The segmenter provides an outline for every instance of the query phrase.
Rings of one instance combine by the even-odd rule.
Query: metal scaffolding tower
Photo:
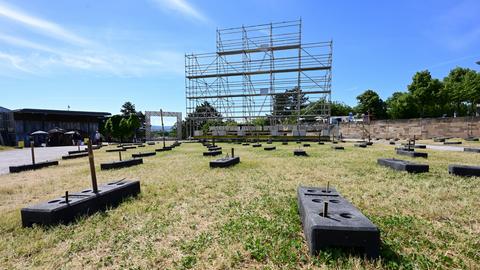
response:
[[[192,136],[191,131],[209,119],[228,120],[245,123],[257,118],[267,118],[272,125],[293,121],[298,124],[304,121],[323,121],[330,116],[330,109],[332,50],[332,41],[313,43],[302,43],[302,20],[291,21],[223,29],[218,29],[216,35],[216,53],[190,54],[185,55],[186,112],[190,123],[187,122],[187,136]],[[207,102],[215,109],[216,113],[195,109]]]

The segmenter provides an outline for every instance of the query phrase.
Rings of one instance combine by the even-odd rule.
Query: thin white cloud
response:
[[[204,22],[208,22],[209,20],[203,13],[194,7],[189,3],[185,0],[153,0],[158,6],[166,11],[173,11],[197,20]]]
[[[11,20],[29,27],[34,30],[45,34],[57,39],[76,45],[85,45],[91,42],[65,29],[61,26],[52,22],[39,18],[30,15],[26,13],[8,6],[0,2],[0,15]]]
[[[6,62],[10,64],[16,69],[24,72],[31,73],[31,71],[25,67],[24,62],[25,62],[24,59],[16,55],[8,54],[9,53],[0,52],[0,61],[2,61]]]
[[[11,54],[0,51],[0,74],[12,71],[27,73],[31,75],[44,75],[59,74],[67,72],[92,72],[96,75],[103,76],[134,77],[140,77],[165,73],[179,75],[184,73],[184,54],[174,51],[168,50],[133,52],[135,51],[119,52],[111,48],[105,47],[100,44],[91,42],[63,29],[55,23],[36,18],[6,6],[0,2],[0,15],[28,25],[47,34],[51,34],[61,41],[68,41],[68,44],[61,44],[49,41],[48,46],[32,40],[6,34],[0,32],[0,43],[7,44],[17,54]],[[78,45],[73,47],[67,45],[69,44]]]

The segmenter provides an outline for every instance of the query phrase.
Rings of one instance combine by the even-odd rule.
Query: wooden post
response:
[[[119,160],[122,161],[122,159],[121,152],[123,151],[119,151],[118,154],[119,152]]]
[[[234,156],[234,148],[231,148],[231,155],[233,159]]]
[[[94,160],[93,152],[92,147],[91,141],[89,138],[88,143],[88,152],[90,168],[92,183],[92,188],[94,193],[98,193],[97,179],[96,176]]]
[[[35,165],[35,160],[34,145],[34,141],[30,141],[31,151],[32,164]]]
[[[69,200],[69,195],[67,190],[65,193],[65,203],[68,204]]]

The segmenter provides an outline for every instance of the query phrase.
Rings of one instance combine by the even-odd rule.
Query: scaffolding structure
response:
[[[210,119],[226,121],[231,120],[240,123],[248,123],[257,118],[267,118],[271,125],[281,124],[287,121],[299,124],[303,121],[310,121],[324,122],[330,115],[330,110],[332,51],[332,42],[302,43],[302,20],[291,21],[223,29],[217,29],[216,38],[216,53],[185,54],[185,72],[187,125],[187,136],[191,136],[191,130],[198,130],[200,124]],[[207,103],[211,105],[200,111],[196,108]],[[213,107],[215,112],[209,111]]]

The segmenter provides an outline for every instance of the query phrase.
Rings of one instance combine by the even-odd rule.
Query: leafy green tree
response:
[[[357,113],[363,113],[368,114],[371,120],[376,119],[385,119],[386,115],[386,108],[385,103],[374,90],[367,90],[357,97],[358,104],[356,108]]]
[[[121,115],[113,115],[106,121],[105,126],[105,130],[106,130],[108,135],[113,137],[116,138],[121,138],[122,134],[119,127],[120,125],[120,123],[123,118]]]
[[[349,115],[350,112],[355,113],[355,110],[350,106],[342,102],[335,101],[330,104],[331,114],[333,116],[345,116]]]
[[[475,115],[476,114],[476,110],[477,104],[480,104],[480,73],[473,71],[474,70],[469,70],[465,75],[463,83],[463,87],[467,102],[471,105],[469,111],[471,115]]]
[[[412,83],[408,86],[408,90],[413,96],[418,103],[418,106],[420,110],[420,117],[428,117],[438,116],[440,109],[438,105],[438,98],[440,94],[442,87],[442,83],[437,79],[433,79],[429,71],[425,70],[416,73],[412,79]]]
[[[221,122],[222,116],[216,109],[216,108],[206,101],[196,107],[194,112],[188,114],[185,120],[189,124],[188,128],[190,129],[189,134],[193,134],[193,130],[205,130],[204,126],[206,125],[209,120],[204,119],[209,118],[212,120],[218,120]],[[191,126],[192,121],[190,120],[195,120],[196,126]],[[210,123],[206,128],[208,131],[208,128],[211,124],[211,120]],[[194,118],[202,118],[205,120],[200,120]],[[182,125],[186,128],[186,125]],[[187,134],[185,131],[183,134]]]
[[[126,118],[122,118],[119,124],[119,137],[122,142],[126,136],[127,137],[131,134],[131,130],[127,119]]]
[[[141,124],[138,116],[136,115],[138,114],[131,114],[128,118],[127,120],[130,132],[130,134],[128,137],[135,135],[136,137],[137,131],[141,126]]]
[[[388,116],[392,119],[399,119],[416,118],[420,116],[418,109],[417,102],[414,96],[407,92],[394,92],[391,97],[388,98],[386,102]]]

